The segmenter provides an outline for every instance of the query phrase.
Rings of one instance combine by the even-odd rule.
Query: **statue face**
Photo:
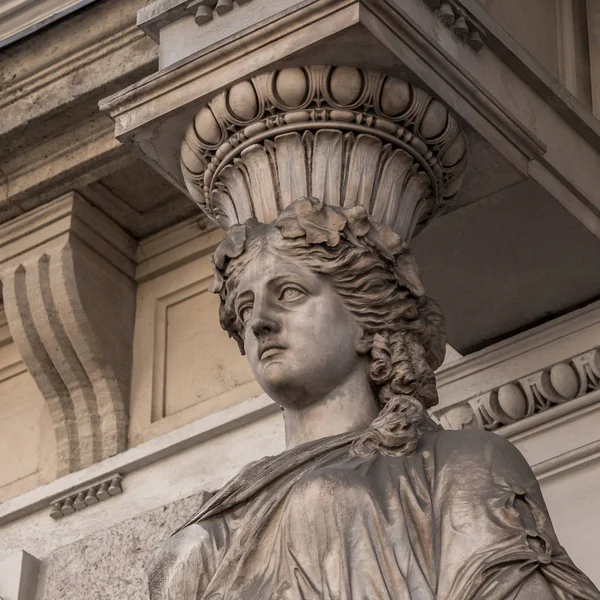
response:
[[[365,370],[365,357],[358,354],[356,347],[362,335],[362,330],[327,279],[288,259],[265,248],[246,268],[240,277],[235,305],[236,314],[244,324],[243,338],[245,351],[254,374],[263,389],[282,406],[300,408],[320,399],[340,385],[356,369]]]

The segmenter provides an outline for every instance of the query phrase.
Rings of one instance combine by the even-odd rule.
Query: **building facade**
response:
[[[144,567],[153,549],[246,463],[285,449],[281,412],[257,385],[244,358],[217,323],[218,299],[208,291],[212,277],[209,256],[224,234],[190,199],[180,165],[181,140],[200,107],[222,90],[260,73],[284,69],[290,77],[308,65],[327,65],[348,74],[367,68],[399,77],[431,94],[454,113],[465,134],[469,165],[454,205],[415,237],[411,246],[425,274],[425,286],[446,312],[449,345],[446,361],[437,374],[441,403],[431,412],[447,429],[482,428],[509,438],[523,452],[539,479],[561,542],[579,567],[600,585],[600,279],[600,5],[594,0],[282,0],[87,0],[12,1],[0,8],[0,272],[2,287],[0,314],[0,496],[0,597],[6,600],[147,598]]]

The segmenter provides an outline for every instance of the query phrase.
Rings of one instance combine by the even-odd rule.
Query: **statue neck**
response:
[[[286,408],[284,412],[286,443],[287,450],[313,440],[354,431],[361,431],[367,428],[379,412],[378,403],[368,382],[365,372],[360,368],[341,384],[326,395],[305,407],[299,408]]]

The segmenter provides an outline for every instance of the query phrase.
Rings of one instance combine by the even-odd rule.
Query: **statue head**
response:
[[[428,421],[424,409],[437,403],[434,371],[443,361],[445,346],[443,314],[437,304],[425,296],[419,270],[407,247],[393,231],[370,220],[362,206],[345,209],[326,205],[313,198],[300,198],[286,208],[273,223],[266,225],[251,219],[244,224],[234,226],[214,254],[215,283],[213,289],[220,297],[220,319],[222,327],[238,342],[241,352],[246,354],[256,378],[268,394],[283,406],[301,406],[356,369],[363,369],[381,408],[380,416],[355,444],[364,452],[391,446],[399,453],[411,452]],[[398,428],[403,429],[402,440],[397,440]]]

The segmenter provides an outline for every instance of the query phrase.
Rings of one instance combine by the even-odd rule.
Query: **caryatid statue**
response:
[[[444,320],[439,306],[426,296],[418,268],[406,245],[413,233],[447,206],[459,187],[466,160],[466,141],[455,119],[430,95],[396,78],[352,68],[305,67],[261,75],[231,87],[200,110],[182,145],[182,168],[191,194],[207,214],[230,231],[213,256],[222,327],[238,342],[261,386],[284,410],[287,451],[251,464],[219,491],[159,549],[148,573],[152,600],[501,600],[600,599],[600,593],[583,573],[575,567],[556,537],[537,482],[528,464],[512,444],[495,434],[481,431],[445,431],[430,418],[426,409],[437,402],[434,372],[443,361],[445,345]]]

